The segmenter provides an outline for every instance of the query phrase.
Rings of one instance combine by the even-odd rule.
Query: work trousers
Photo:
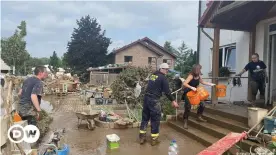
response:
[[[152,96],[150,96],[146,94],[144,98],[144,101],[142,113],[142,120],[140,128],[140,133],[146,133],[146,131],[149,120],[151,121],[151,133],[152,137],[158,137],[159,133],[159,129],[161,117],[161,105],[158,99]]]
[[[253,102],[254,101],[256,100],[256,96],[259,90],[260,94],[260,99],[264,99],[265,97],[265,90],[266,84],[265,86],[265,81],[255,81],[254,80],[250,81],[250,82],[252,97]]]
[[[184,94],[184,96],[185,106],[184,104],[185,109],[183,117],[183,119],[188,119],[191,109],[191,105],[187,96],[187,94]],[[200,115],[202,115],[205,107],[204,102],[200,102],[199,106],[197,110],[197,114]]]
[[[36,127],[37,123],[37,120],[35,116],[30,115],[28,116],[24,116],[20,117],[23,119],[21,120],[27,120],[28,125],[35,125]]]

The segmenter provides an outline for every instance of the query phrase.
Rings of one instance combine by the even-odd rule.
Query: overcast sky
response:
[[[190,48],[196,50],[197,38],[197,25],[198,5],[198,1],[166,2],[97,2],[93,1],[79,2],[56,2],[52,1],[44,2],[30,2],[1,2],[1,37],[7,37],[11,35],[23,19],[27,22],[27,35],[26,39],[28,52],[34,57],[48,57],[55,51],[61,56],[66,52],[67,43],[70,39],[73,30],[76,26],[76,20],[88,14],[92,17],[95,17],[106,31],[106,36],[111,38],[113,43],[109,48],[109,50],[120,47],[146,36],[163,46],[166,40],[171,41],[174,46],[179,46],[183,40]]]

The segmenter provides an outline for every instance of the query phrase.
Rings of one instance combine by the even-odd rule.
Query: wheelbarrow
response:
[[[76,112],[76,115],[78,119],[78,129],[81,123],[83,119],[84,120],[87,122],[88,128],[90,130],[94,130],[95,128],[95,122],[94,120],[97,116],[98,118],[99,113],[91,114],[87,114],[84,112]]]

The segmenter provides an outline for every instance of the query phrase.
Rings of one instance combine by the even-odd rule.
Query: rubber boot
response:
[[[188,129],[188,119],[184,119],[184,129]]]
[[[157,138],[159,137],[152,137],[151,140],[151,145],[154,146],[160,143],[159,139]]]
[[[140,133],[139,135],[140,143],[141,145],[145,143],[146,139],[146,134],[144,133]]]
[[[198,115],[197,120],[197,121],[202,122],[207,122],[207,120],[203,119],[201,115]]]

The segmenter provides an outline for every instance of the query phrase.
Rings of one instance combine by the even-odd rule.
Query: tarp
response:
[[[245,132],[243,133],[237,133],[231,132],[221,139],[220,140],[213,144],[209,147],[197,154],[198,155],[222,155],[224,153],[237,143],[246,137],[247,134]]]

